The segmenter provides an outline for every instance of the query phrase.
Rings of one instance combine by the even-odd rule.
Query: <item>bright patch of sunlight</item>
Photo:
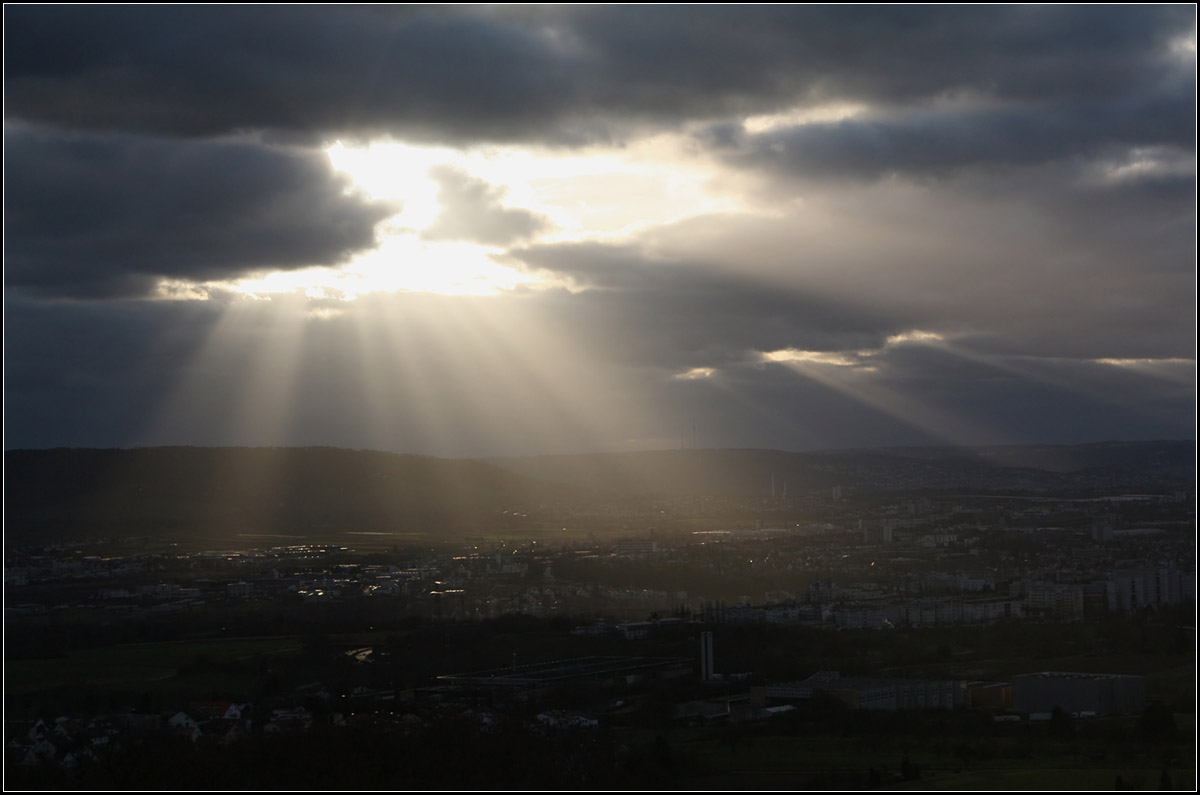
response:
[[[290,295],[298,293],[312,299],[354,300],[356,295],[345,274],[333,268],[310,268],[291,271],[276,271],[230,282],[220,282],[206,283],[207,287],[228,290],[248,298],[258,300],[270,300],[272,295]]]
[[[418,232],[431,224],[440,211],[437,183],[429,176],[430,168],[449,165],[504,191],[503,206],[524,209],[548,217],[555,228],[538,238],[549,241],[592,239],[627,235],[643,227],[659,225],[692,215],[734,209],[730,199],[710,195],[705,186],[711,178],[711,165],[688,155],[684,136],[660,135],[633,142],[619,149],[594,148],[567,152],[549,149],[494,146],[462,150],[379,141],[363,148],[350,148],[339,142],[327,150],[335,168],[348,176],[372,197],[400,201],[405,209],[395,220],[397,227]]]
[[[349,176],[356,187],[362,189],[373,199],[399,200],[402,204],[402,211],[392,219],[392,225],[417,231],[431,225],[439,213],[438,184],[429,175],[429,169],[454,159],[454,150],[432,147],[420,147],[401,144],[377,144],[362,148],[348,148],[339,142],[326,150],[335,169]]]
[[[162,279],[156,286],[156,298],[175,301],[182,300],[208,300],[210,296],[207,288],[202,285],[179,279]]]
[[[412,236],[398,236],[386,239],[378,249],[358,258],[345,268],[345,274],[357,287],[358,292],[428,292],[449,295],[490,295],[521,286],[536,286],[542,282],[539,277],[498,263],[492,259],[495,249],[462,242],[426,242]]]
[[[940,342],[945,340],[944,335],[938,333],[919,330],[913,330],[890,336],[885,340],[888,346],[911,342]]]
[[[811,363],[841,366],[855,366],[860,364],[859,360],[840,352],[818,351],[805,351],[791,348],[769,352],[761,353],[762,361],[778,363]]]
[[[539,277],[495,262],[491,257],[495,250],[467,243],[423,241],[414,236],[398,235],[384,240],[378,249],[362,255],[341,268],[311,268],[292,271],[278,271],[229,282],[211,282],[197,285],[184,282],[162,282],[158,289],[163,298],[204,300],[212,290],[229,291],[253,300],[271,300],[272,296],[300,294],[312,300],[353,301],[360,296],[377,292],[424,292],[448,295],[489,295],[523,286],[536,286],[542,283]]]
[[[1170,365],[1194,364],[1194,360],[1183,358],[1101,358],[1092,360],[1098,363],[1112,366],[1125,367],[1133,367],[1157,365]]]
[[[1125,155],[1123,159],[1103,165],[1100,170],[1102,178],[1111,181],[1117,181],[1153,177],[1194,177],[1196,170],[1195,154],[1191,152],[1180,151],[1170,147],[1133,147]]]
[[[308,316],[318,320],[331,320],[344,314],[344,310],[332,307],[320,306],[308,310]]]
[[[800,350],[792,348],[760,353],[760,361],[767,362],[791,364],[817,364],[844,367],[855,367],[868,372],[875,370],[873,366],[868,366],[865,361],[882,353],[886,348],[907,343],[923,343],[944,342],[946,338],[942,334],[918,330],[912,330],[887,337],[884,346],[877,349],[862,349],[851,352],[841,351],[820,351]]]
[[[1191,60],[1195,58],[1196,50],[1196,33],[1192,31],[1176,38],[1170,41],[1168,45],[1168,52],[1172,55],[1180,59],[1186,59]]]
[[[709,367],[696,367],[683,372],[674,374],[672,377],[678,380],[695,380],[709,378],[716,374],[716,369]]]
[[[800,107],[778,113],[758,115],[747,117],[743,124],[745,131],[754,134],[766,132],[776,129],[815,123],[824,123],[840,121],[859,115],[868,109],[865,104],[842,102],[815,106]]]

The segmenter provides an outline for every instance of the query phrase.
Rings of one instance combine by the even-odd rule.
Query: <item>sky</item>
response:
[[[4,5],[4,441],[6,449],[167,445],[322,445],[457,457],[708,447],[802,450],[908,445],[1072,443],[1196,437],[1196,14],[1194,6],[62,6]]]

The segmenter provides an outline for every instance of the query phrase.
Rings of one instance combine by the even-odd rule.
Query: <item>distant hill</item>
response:
[[[971,460],[1002,467],[1020,467],[1055,472],[1071,473],[1090,470],[1131,473],[1155,473],[1173,476],[1194,472],[1196,460],[1195,443],[1191,441],[1145,441],[1123,442],[1112,441],[1077,445],[1017,445],[969,447],[902,447],[855,450],[827,451],[834,455],[862,455],[871,454],[925,460]]]
[[[506,509],[549,503],[565,509],[647,495],[779,495],[801,496],[839,486],[860,491],[963,489],[986,491],[1111,493],[1113,489],[1166,491],[1193,488],[1195,479],[1194,441],[970,448],[890,448],[799,453],[770,450],[693,450],[472,460],[460,460],[330,448],[209,448],[175,447],[116,450],[78,449],[5,451],[5,531],[7,540],[150,536],[188,537],[215,543],[243,532],[331,537],[345,532],[412,532],[451,536],[504,526]]]
[[[782,494],[785,486],[793,496],[835,486],[872,490],[965,488],[991,490],[1012,489],[1042,491],[1105,488],[1188,488],[1194,483],[1196,456],[1194,441],[1113,442],[1067,446],[1063,445],[852,449],[798,453],[770,450],[709,449],[491,459],[500,467],[540,480],[628,493],[757,495]]]
[[[8,538],[61,538],[87,536],[194,535],[215,540],[241,532],[290,534],[335,531],[445,532],[454,526],[486,520],[505,505],[546,498],[548,488],[485,462],[327,448],[220,448],[168,447],[120,450],[88,449],[21,450],[5,451],[5,528]],[[569,490],[556,485],[554,494]]]
[[[743,449],[702,449],[603,454],[563,455],[492,459],[492,463],[511,471],[542,481],[564,483],[600,490],[633,494],[673,494],[770,495],[774,480],[775,492],[781,495],[787,487],[794,495],[806,490],[847,484],[840,473],[823,471],[818,460],[809,455],[775,450]]]

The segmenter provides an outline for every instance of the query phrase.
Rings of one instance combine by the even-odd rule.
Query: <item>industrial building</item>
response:
[[[965,705],[965,685],[962,681],[865,677],[843,677],[836,671],[821,671],[802,681],[780,684],[752,690],[752,700],[757,696],[767,702],[810,699],[819,694],[832,695],[852,709],[897,711],[902,710],[951,709]]]
[[[690,675],[693,669],[692,660],[684,658],[616,657],[594,656],[499,668],[468,673],[440,675],[436,678],[444,685],[501,690],[520,690],[546,688],[581,681],[590,681],[609,686],[625,686],[649,679]]]

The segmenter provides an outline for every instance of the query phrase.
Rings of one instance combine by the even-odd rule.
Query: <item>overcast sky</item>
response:
[[[5,112],[5,446],[323,445],[457,456],[702,447],[832,448],[914,444],[986,444],[1196,438],[1196,19],[1194,6],[785,6],[372,6],[4,6]]]

